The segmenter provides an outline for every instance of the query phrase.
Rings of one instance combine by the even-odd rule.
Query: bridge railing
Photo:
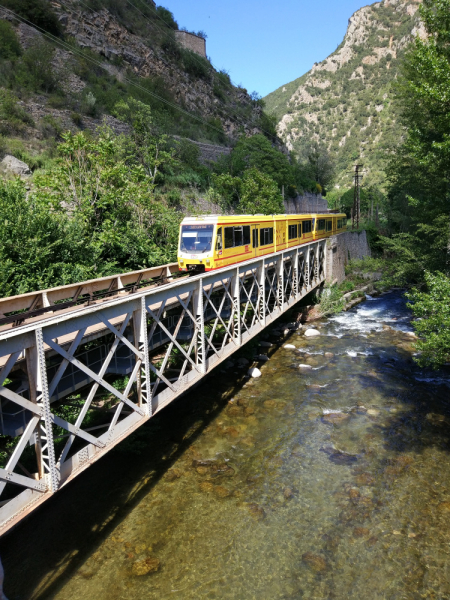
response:
[[[325,239],[302,246],[195,277],[181,279],[167,284],[80,308],[0,333],[0,398],[8,403],[10,414],[27,413],[18,435],[11,439],[10,452],[0,471],[0,533],[4,532],[198,381],[312,290],[326,280]],[[55,391],[69,370],[75,382],[77,377],[90,382],[75,395],[55,401]],[[89,352],[93,348],[82,346],[88,330],[100,324],[109,337],[107,344],[99,339],[95,358],[90,363]],[[108,374],[125,350],[129,362],[128,376],[117,382]],[[158,335],[166,336],[156,353],[151,351]],[[27,386],[20,391],[19,377],[27,379]],[[180,334],[182,330],[192,332],[190,336]]]

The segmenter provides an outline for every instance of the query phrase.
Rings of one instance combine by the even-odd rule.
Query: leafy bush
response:
[[[23,54],[17,78],[18,83],[25,88],[28,88],[36,92],[43,91],[47,93],[56,90],[58,82],[56,73],[52,63],[54,55],[54,48],[42,38],[36,38],[29,47]]]
[[[21,55],[22,51],[19,40],[14,29],[10,24],[10,23],[4,20],[0,20],[0,58],[10,60],[15,58]]]
[[[178,24],[175,19],[173,13],[168,9],[161,6],[157,6],[156,12],[159,18],[167,24],[171,29],[175,30],[178,30]]]
[[[325,316],[327,316],[341,312],[344,308],[346,303],[342,296],[342,293],[338,285],[333,285],[325,288],[320,299],[319,308],[320,312]]]
[[[415,317],[421,320],[414,321],[414,327],[420,338],[416,345],[420,353],[416,360],[422,366],[432,366],[436,368],[449,361],[450,357],[450,278],[440,272],[431,273],[427,271],[424,276],[426,287],[425,291],[415,289],[407,295],[410,301],[409,305]]]
[[[62,29],[57,15],[53,9],[50,2],[43,0],[2,0],[2,6],[6,7],[33,24],[56,36],[60,36],[62,32]]]
[[[186,72],[194,77],[199,78],[206,79],[204,80],[210,79],[211,70],[211,66],[208,60],[198,55],[194,52],[186,49],[182,49],[182,60],[184,68]]]
[[[23,131],[26,125],[33,126],[34,122],[32,118],[23,108],[19,106],[17,97],[11,92],[0,88],[0,120],[5,121],[5,125],[0,128],[6,136],[13,133],[19,133]]]

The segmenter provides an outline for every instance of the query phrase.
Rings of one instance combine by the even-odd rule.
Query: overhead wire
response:
[[[41,32],[43,36],[53,42],[58,44],[68,51],[73,53],[92,63],[108,72],[107,67],[99,61],[96,60],[58,38],[32,22],[19,15],[10,9],[0,4],[0,8],[11,14],[15,18]],[[155,93],[142,86],[125,76],[121,78],[129,84],[169,106],[174,109],[198,121],[222,135],[224,134],[223,130],[216,127],[195,114],[185,110]]]
[[[156,27],[157,30],[164,34],[168,33],[159,27],[153,22],[134,4],[129,0],[125,1],[132,7],[148,22],[151,27]],[[166,25],[169,29],[173,30],[170,24],[159,15],[156,9],[149,5],[148,8],[154,12],[156,17]],[[214,66],[211,60],[209,60],[211,67],[209,70],[214,76],[219,71],[217,67]],[[82,5],[95,14],[96,11],[81,0],[76,0]],[[227,118],[238,126],[242,126],[242,123],[227,114]],[[199,65],[203,66],[204,64],[200,58],[193,52],[193,58]],[[258,128],[270,138],[273,137],[273,133],[269,132],[259,125]],[[227,88],[219,78],[223,91],[229,95],[230,95]],[[233,83],[230,78],[230,83],[236,87]]]

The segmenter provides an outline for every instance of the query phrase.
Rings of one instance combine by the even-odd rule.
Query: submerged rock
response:
[[[133,575],[138,576],[143,576],[153,572],[157,572],[160,568],[160,561],[155,557],[148,557],[148,558],[141,560],[136,561],[132,566],[132,571]]]
[[[303,562],[307,564],[313,571],[320,572],[327,570],[328,566],[326,560],[321,556],[317,554],[311,552],[307,552],[302,555]]]
[[[362,527],[358,527],[353,530],[353,536],[359,538],[364,537],[368,537],[370,534],[370,530],[367,529]]]
[[[258,355],[254,358],[257,360],[261,362],[265,362],[269,361],[269,357],[268,357],[265,355]]]
[[[259,521],[264,519],[266,517],[266,513],[263,507],[254,503],[248,505],[248,509],[252,517]]]
[[[350,414],[339,412],[335,412],[337,413],[328,413],[322,416],[322,421],[327,424],[340,424],[346,421],[350,418]]]
[[[283,347],[286,349],[296,349],[296,347],[295,346],[291,344],[288,344]]]
[[[312,366],[310,365],[304,364],[300,364],[299,367],[301,369],[312,369]]]
[[[293,496],[294,495],[292,489],[288,488],[285,488],[283,491],[283,495],[286,500],[291,499]]]
[[[319,450],[329,455],[329,460],[335,464],[342,465],[348,465],[354,463],[359,459],[356,455],[349,454],[331,447],[324,447]]]
[[[264,347],[268,348],[273,347],[273,344],[269,342],[265,341],[262,341],[258,344],[262,347]]]

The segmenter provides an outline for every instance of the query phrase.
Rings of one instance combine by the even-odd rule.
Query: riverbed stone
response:
[[[322,421],[327,424],[339,424],[343,423],[349,419],[350,415],[346,413],[338,412],[334,412],[336,413],[329,413],[322,416]]]
[[[265,362],[269,361],[269,357],[265,355],[258,355],[254,358],[260,362]]]
[[[261,371],[258,368],[254,367],[249,369],[248,374],[251,378],[258,378],[262,376],[262,375]]]
[[[283,347],[286,349],[294,349],[295,351],[296,347],[295,346],[291,344],[288,344]]]
[[[312,368],[312,366],[307,364],[299,364],[299,368],[302,369],[311,370]]]
[[[255,503],[252,503],[248,505],[248,509],[251,515],[255,520],[260,521],[266,518],[266,513],[263,507]]]
[[[334,353],[330,352],[325,352],[324,356],[328,358],[330,358],[334,357]]]
[[[305,331],[304,335],[307,337],[316,337],[321,335],[320,332],[315,329],[309,329]]]
[[[132,566],[132,571],[133,575],[138,576],[143,576],[155,572],[159,570],[161,565],[160,560],[155,557],[148,557],[148,558],[136,561]]]
[[[327,570],[328,566],[326,560],[321,556],[312,552],[307,552],[302,555],[303,562],[307,564],[313,571],[318,572],[322,572]]]
[[[266,341],[262,341],[258,344],[262,347],[269,348],[273,347],[274,344],[271,343]]]
[[[292,489],[287,487],[283,491],[283,495],[286,500],[290,499],[292,498],[294,494]]]
[[[237,360],[237,365],[240,367],[244,367],[248,365],[249,364],[249,360],[243,357]]]
[[[353,531],[353,536],[357,538],[368,537],[370,534],[370,530],[366,528],[362,527],[356,527]]]

